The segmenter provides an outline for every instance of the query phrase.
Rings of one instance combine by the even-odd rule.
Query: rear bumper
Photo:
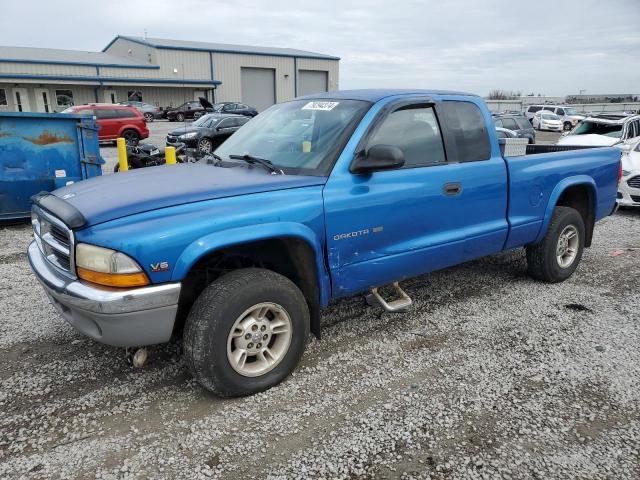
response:
[[[78,331],[102,343],[115,346],[140,346],[168,342],[173,331],[181,287],[180,283],[164,284],[132,289],[104,289],[71,279],[60,273],[45,259],[34,241],[28,247],[28,258],[32,269],[53,304],[64,319]]]

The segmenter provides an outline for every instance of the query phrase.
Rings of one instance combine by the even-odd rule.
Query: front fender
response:
[[[551,193],[545,212],[542,224],[534,243],[538,243],[543,240],[552,218],[553,212],[560,197],[566,189],[574,186],[587,185],[591,188],[593,204],[591,206],[594,212],[597,204],[597,189],[596,184],[593,178],[587,175],[574,175],[576,176],[567,177],[560,181]]]
[[[203,257],[218,250],[225,248],[256,241],[287,237],[293,237],[305,241],[313,250],[316,264],[317,280],[320,293],[320,306],[327,306],[330,297],[330,280],[324,266],[322,241],[310,228],[302,224],[293,222],[277,222],[233,228],[203,236],[187,246],[176,262],[172,275],[172,281],[180,281],[185,277],[196,262]]]

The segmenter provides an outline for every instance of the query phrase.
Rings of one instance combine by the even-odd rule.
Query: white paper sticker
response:
[[[336,107],[340,102],[320,101],[310,101],[306,105],[302,107],[302,110],[312,110],[329,111]]]
[[[55,170],[55,177],[57,178],[61,178],[66,177],[66,171],[64,170]]]

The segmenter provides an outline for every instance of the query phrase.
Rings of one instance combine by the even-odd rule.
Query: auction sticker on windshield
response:
[[[329,111],[336,107],[340,103],[337,102],[313,101],[311,101],[302,107],[302,110],[314,110]]]

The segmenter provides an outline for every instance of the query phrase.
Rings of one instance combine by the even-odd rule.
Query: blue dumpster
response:
[[[99,153],[98,126],[93,117],[67,114],[21,113],[0,113],[0,220],[21,218],[30,216],[30,197],[41,191],[50,191],[68,184],[102,174],[101,166],[104,162]]]

